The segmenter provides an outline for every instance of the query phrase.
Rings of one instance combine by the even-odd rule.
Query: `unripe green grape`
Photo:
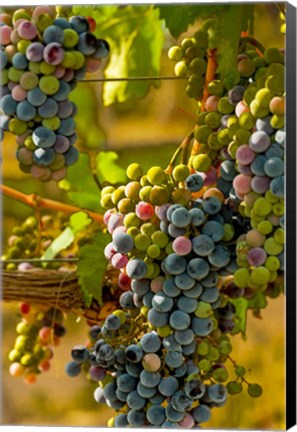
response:
[[[60,127],[61,123],[61,121],[59,117],[57,116],[55,116],[47,119],[43,119],[42,122],[42,126],[43,126],[49,129],[54,131],[58,129]]]
[[[150,200],[150,195],[152,190],[152,186],[145,186],[141,188],[139,192],[139,196],[142,201],[149,202]]]
[[[20,135],[24,134],[27,130],[27,123],[17,119],[14,119],[14,118],[9,121],[9,126],[8,124],[9,131],[16,135]]]
[[[260,103],[261,107],[266,108],[268,108],[271,100],[272,99],[272,95],[269,89],[265,88],[259,89],[255,96],[255,99]]]
[[[204,51],[201,47],[194,45],[194,46],[187,48],[184,55],[187,62],[191,62],[193,59],[198,58],[202,58],[204,55]]]
[[[14,349],[9,352],[8,357],[9,361],[13,363],[14,362],[18,362],[20,359],[22,355],[22,353],[16,349]]]
[[[194,312],[195,316],[196,316],[199,318],[205,318],[209,317],[212,313],[212,308],[210,304],[202,301],[199,301],[196,309]]]
[[[149,246],[148,247],[146,251],[146,252],[148,256],[149,257],[153,259],[154,259],[158,258],[161,252],[161,250],[159,246],[155,244],[153,244]]]
[[[241,366],[236,366],[235,368],[235,372],[237,376],[241,377],[245,375],[246,374],[246,370],[245,367]]]
[[[234,105],[230,103],[229,98],[225,96],[221,98],[218,103],[218,111],[223,114],[229,114],[233,112],[234,110]]]
[[[157,245],[161,248],[165,248],[167,245],[169,241],[169,239],[167,235],[161,231],[158,230],[154,232],[151,237],[153,243]]]
[[[243,96],[243,100],[246,105],[249,106],[252,101],[253,101],[258,90],[257,87],[253,86],[249,86],[245,91]]]
[[[190,73],[195,74],[204,75],[206,72],[207,64],[205,60],[201,58],[196,58],[192,60],[189,66],[189,69]]]
[[[263,392],[262,387],[258,384],[249,384],[247,390],[248,394],[252,397],[259,397],[261,396]]]
[[[174,253],[172,246],[172,242],[168,243],[168,244],[165,249],[166,255],[171,255],[169,254]]]
[[[149,223],[142,224],[142,226],[140,228],[141,233],[144,234],[149,235],[147,236],[152,236],[152,235],[156,230],[156,226],[151,223],[147,222]]]
[[[235,232],[234,226],[231,224],[229,224],[225,223],[223,227],[224,229],[224,238],[223,236],[222,240],[228,242],[232,240],[234,236]]]
[[[251,113],[249,112],[243,112],[239,118],[239,126],[243,129],[248,130],[252,130],[255,125],[255,119]]]
[[[22,40],[24,39],[20,40],[17,44],[17,51],[23,54],[26,54],[27,48],[30,46],[31,42],[32,41],[26,40]]]
[[[140,179],[143,173],[141,166],[137,163],[131,163],[127,168],[126,172],[127,176],[130,180],[137,181]]]
[[[103,196],[107,194],[112,194],[115,190],[116,189],[112,186],[107,186],[103,187],[101,191],[101,195]]]
[[[40,68],[41,64],[40,62],[34,62],[30,61],[28,67],[29,71],[30,71],[38,75],[38,74],[42,73],[41,72]]]
[[[194,38],[184,38],[181,43],[181,46],[184,52],[190,47],[194,46],[196,41],[195,40]]]
[[[126,213],[132,212],[135,208],[134,202],[127,198],[122,198],[118,203],[117,205],[118,209],[121,213]]]
[[[227,128],[226,128],[219,130],[217,133],[217,137],[218,141],[221,145],[221,148],[226,146],[230,143],[231,139],[230,135],[229,137],[229,132]]]
[[[225,382],[228,378],[229,376],[228,371],[224,368],[217,368],[219,369],[215,369],[213,373],[213,379],[217,382],[221,383]]]
[[[266,66],[266,64],[263,58],[259,57],[256,57],[252,59],[257,69],[258,69],[262,68]]]
[[[21,81],[20,80],[25,71],[17,69],[13,66],[8,69],[8,79],[13,82],[17,83]]]
[[[139,182],[135,181],[131,181],[126,185],[125,190],[126,197],[131,199],[135,201],[138,201],[139,199],[139,192],[141,188],[141,186]]]
[[[251,77],[254,73],[256,69],[256,67],[254,63],[251,59],[247,58],[242,60],[238,63],[237,68],[238,71],[241,76],[247,78]]]
[[[206,115],[209,113],[205,111],[202,111],[202,112],[198,114],[196,120],[196,124],[199,126],[205,125],[205,121]]]
[[[220,354],[219,350],[215,347],[211,346],[209,350],[209,353],[207,355],[207,359],[211,361],[215,361],[219,359],[220,355]]]
[[[183,56],[183,50],[178,46],[172,46],[168,51],[168,55],[169,59],[174,61],[177,62],[181,60]]]
[[[188,166],[183,164],[180,164],[173,168],[172,175],[173,179],[178,182],[186,180],[190,173]]]
[[[247,268],[240,268],[236,270],[234,274],[234,283],[240,288],[245,288],[247,287],[247,283],[250,277],[250,274]]]
[[[270,64],[267,69],[267,76],[274,75],[278,76],[283,79],[284,79],[285,75],[285,67],[283,64],[277,63],[272,63],[274,64]]]
[[[264,53],[264,59],[265,61],[268,65],[272,63],[283,63],[284,61],[284,55],[276,48],[267,48]]]
[[[1,80],[1,85],[4,85],[8,84],[9,80],[8,74],[8,70],[6,69],[3,70],[2,69],[0,74]]]
[[[197,30],[194,34],[193,37],[195,41],[195,44],[199,46],[199,47],[206,48],[208,45],[208,34],[205,32],[201,30]]]
[[[168,202],[169,200],[169,194],[168,190],[164,187],[158,186],[154,186],[151,191],[150,196],[150,201],[153,205],[157,205],[160,206]]]
[[[235,381],[231,381],[229,382],[228,382],[226,387],[227,389],[228,394],[233,395],[237,394],[242,392],[242,384],[239,382]]]
[[[151,185],[148,179],[147,175],[143,175],[140,179],[140,183],[142,187],[147,186],[151,186]]]
[[[203,359],[198,362],[198,367],[202,372],[206,372],[210,371],[212,366],[211,367],[211,363],[210,361],[206,359]]]
[[[224,355],[229,355],[232,351],[232,346],[230,342],[228,341],[222,341],[219,345],[219,352]]]
[[[278,115],[274,114],[271,119],[270,122],[271,126],[275,129],[280,129],[284,127],[285,125],[285,116],[283,115]]]
[[[114,205],[112,201],[112,194],[104,194],[106,195],[102,196],[101,197],[100,203],[102,207],[106,209],[110,209],[114,207]]]
[[[251,137],[251,132],[243,129],[238,129],[235,133],[233,137],[234,141],[239,145],[247,144],[249,141],[250,135]]]
[[[54,160],[49,166],[50,169],[53,170],[57,170],[62,168],[65,164],[65,158],[63,154],[55,154]]]
[[[172,333],[172,330],[170,326],[168,325],[164,325],[164,326],[157,328],[157,332],[160,337],[163,338],[167,337],[168,336]]]
[[[214,132],[210,134],[208,138],[208,142],[207,142],[210,149],[215,150],[219,150],[223,147],[219,140],[218,139],[218,133],[216,132]]]
[[[283,78],[276,75],[271,75],[266,79],[265,84],[266,88],[270,90],[273,95],[282,96],[282,95],[284,92],[284,82]]]
[[[151,242],[150,238],[148,235],[144,234],[139,234],[135,237],[134,242],[135,248],[141,251],[144,251],[150,246]]]
[[[208,138],[211,133],[212,133],[212,129],[205,125],[204,125],[195,129],[194,134],[194,138],[200,143],[207,143]]]
[[[189,85],[195,88],[199,89],[203,89],[204,83],[204,78],[201,76],[197,74],[193,73],[194,74],[190,75],[188,81]]]
[[[186,206],[189,204],[191,197],[191,192],[188,190],[184,188],[180,188],[182,189],[175,190],[172,194],[172,198],[174,203],[179,204]]]
[[[205,124],[214,130],[218,128],[219,128],[221,121],[222,116],[219,113],[215,112],[209,112],[205,117]]]
[[[36,20],[36,25],[39,31],[43,32],[46,28],[53,24],[53,19],[49,14],[43,13],[38,16]]]
[[[208,354],[210,346],[209,345],[207,342],[200,342],[197,344],[197,348],[196,351],[199,355],[204,356],[206,356]]]
[[[125,192],[125,186],[120,186],[120,187],[112,192],[112,202],[116,205],[122,199],[126,197]]]
[[[134,211],[125,215],[123,223],[127,228],[135,226],[135,227],[139,227],[141,223],[141,221],[137,216]]]
[[[192,165],[195,170],[199,172],[207,172],[211,168],[212,162],[208,155],[206,154],[199,154],[193,158]]]
[[[187,85],[186,89],[186,93],[188,97],[193,98],[200,98],[202,95],[202,89],[197,88],[197,86],[189,85]]]
[[[211,95],[219,96],[219,97],[223,95],[224,91],[224,87],[221,81],[219,80],[212,80],[208,85],[208,93]]]
[[[127,230],[127,234],[128,234],[134,238],[135,241],[135,237],[140,234],[140,230],[137,227],[133,226],[131,228],[130,226]]]
[[[149,181],[152,185],[161,185],[165,180],[165,176],[164,171],[161,167],[157,166],[154,166],[150,168],[147,173],[147,177]]]
[[[187,64],[183,61],[179,61],[175,66],[174,68],[174,72],[176,76],[181,77],[186,77],[188,75],[189,71]]]
[[[255,99],[255,100],[252,101],[250,105],[250,110],[252,115],[257,118],[263,118],[269,115],[269,108],[261,107],[261,106],[260,102]]]

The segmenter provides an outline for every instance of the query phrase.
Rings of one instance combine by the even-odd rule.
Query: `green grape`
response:
[[[158,258],[160,256],[161,250],[159,246],[155,244],[151,244],[147,249],[146,252],[148,256],[149,257],[153,259]]]
[[[199,172],[207,172],[211,168],[212,162],[208,155],[204,154],[200,154],[196,156],[193,159],[192,165],[195,170]]]
[[[132,200],[137,201],[139,198],[139,192],[141,188],[141,186],[139,182],[135,181],[132,181],[128,183],[125,188],[125,193],[126,197]]]
[[[224,91],[224,87],[221,81],[219,80],[212,80],[208,85],[208,93],[211,95],[219,96],[220,97],[223,95]]]
[[[143,174],[141,166],[137,163],[131,163],[127,168],[126,172],[127,176],[130,180],[137,181],[141,178]]]
[[[249,384],[247,390],[248,394],[252,397],[257,397],[261,396],[263,392],[262,387],[258,384]]]
[[[204,75],[206,72],[207,64],[205,60],[201,58],[196,58],[192,60],[189,66],[189,72],[192,74],[197,74]]]
[[[251,113],[249,112],[244,112],[239,118],[239,124],[240,128],[247,130],[252,130],[255,125],[255,119]]]
[[[270,123],[273,128],[276,129],[280,129],[284,127],[285,125],[285,117],[282,113],[282,115],[278,115],[274,114],[271,119]]]
[[[194,137],[199,143],[203,143],[206,144],[209,136],[212,132],[212,129],[205,125],[203,125],[195,129],[194,133]]]
[[[208,140],[207,143],[209,147],[210,148],[214,150],[220,150],[222,147],[222,145],[218,139],[218,134],[217,132],[213,132],[208,136]]]
[[[161,185],[165,180],[165,176],[164,171],[161,167],[157,166],[154,166],[150,168],[147,173],[147,177],[149,181],[152,185]]]
[[[210,371],[212,366],[211,367],[211,363],[210,361],[206,359],[203,359],[198,362],[198,368],[203,372],[208,372]]]
[[[261,107],[266,108],[268,108],[271,100],[272,99],[272,95],[269,89],[265,88],[259,89],[255,96],[255,99],[260,103]]]
[[[169,237],[164,233],[163,232],[158,230],[153,233],[151,237],[153,243],[160,247],[160,248],[164,248],[167,246],[169,241]]]
[[[152,186],[145,186],[141,188],[139,192],[139,196],[142,201],[149,202],[150,200],[150,195],[152,190]]]
[[[127,198],[123,198],[118,202],[117,207],[120,212],[125,214],[131,212],[135,209],[135,205],[134,205],[133,201]]]
[[[221,98],[218,103],[218,111],[223,114],[229,114],[233,112],[234,110],[234,105],[229,101],[228,97],[225,96]]]
[[[124,218],[124,224],[127,228],[132,227],[139,227],[141,223],[141,221],[134,212],[129,212],[131,213],[126,214]]]
[[[228,341],[222,341],[219,345],[219,350],[221,354],[225,355],[229,355],[232,351],[232,346],[230,342]]]
[[[252,59],[247,58],[240,61],[237,66],[238,71],[242,77],[247,78],[251,77],[254,73],[256,69],[255,63],[251,60]]]
[[[249,142],[249,139],[251,135],[251,132],[247,130],[243,129],[238,129],[235,133],[233,137],[233,138],[237,145],[241,145],[246,144]]]
[[[217,137],[218,141],[221,145],[221,147],[225,147],[226,146],[230,143],[231,139],[229,135],[229,132],[227,128],[226,128],[219,130],[217,133]]]
[[[112,192],[112,202],[116,205],[118,204],[121,199],[126,198],[125,191],[125,186],[120,186],[120,187]]]
[[[265,50],[264,55],[264,59],[265,61],[268,65],[272,63],[283,63],[284,61],[284,55],[276,48],[269,48]]]
[[[174,68],[174,72],[176,76],[181,77],[186,77],[188,75],[189,71],[187,64],[183,61],[179,61],[175,66]]]
[[[199,30],[194,33],[193,37],[195,41],[195,45],[196,43],[199,47],[206,48],[208,45],[208,34],[205,32],[201,30]]]
[[[236,381],[230,381],[229,383],[228,381],[226,388],[227,388],[227,392],[231,395],[234,395],[242,392],[243,388],[241,383]]]
[[[150,237],[148,235],[144,234],[139,234],[135,236],[134,242],[135,248],[141,251],[145,251],[149,246],[151,243]]]
[[[220,355],[220,353],[218,349],[212,346],[211,346],[209,350],[209,353],[207,355],[207,359],[211,361],[215,361],[219,359]]]
[[[154,186],[151,191],[150,193],[149,200],[153,205],[157,205],[160,206],[168,202],[169,200],[169,193],[167,188],[159,186]]]
[[[249,106],[250,104],[254,99],[257,92],[257,87],[253,86],[249,86],[245,91],[243,96],[243,100],[245,104]]]
[[[193,38],[184,38],[181,43],[181,46],[184,52],[189,48],[193,46],[194,46],[195,42],[195,39]]]
[[[177,62],[181,60],[183,56],[183,50],[178,46],[173,46],[169,49],[168,54],[169,59],[174,61]]]
[[[221,383],[225,382],[228,378],[229,375],[227,370],[224,368],[217,368],[219,369],[215,369],[213,373],[213,379],[218,382]]]
[[[188,166],[183,164],[180,164],[173,168],[172,175],[173,179],[178,182],[183,181],[185,181],[188,176],[189,176],[190,172]]]
[[[142,224],[140,228],[141,233],[144,234],[149,235],[147,236],[152,236],[152,234],[156,231],[156,227],[151,223],[147,222],[149,223]]]
[[[205,124],[205,119],[208,113],[205,111],[200,112],[197,116],[196,121],[196,122],[198,126],[201,126]]]
[[[246,371],[246,369],[242,366],[236,366],[235,368],[235,372],[237,376],[241,377],[245,375]]]
[[[209,112],[205,117],[205,124],[209,127],[214,130],[218,128],[219,128],[221,121],[221,117],[222,117],[219,113],[215,112]]]

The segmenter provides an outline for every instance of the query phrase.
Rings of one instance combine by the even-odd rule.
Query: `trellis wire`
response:
[[[22,262],[31,263],[42,263],[61,262],[65,262],[70,263],[74,262],[74,263],[79,261],[79,259],[77,258],[57,258],[47,259],[35,258],[31,258],[25,259],[27,258],[24,258],[20,259],[8,259],[0,260],[0,263],[6,264],[7,263],[24,263]]]
[[[90,82],[109,82],[128,81],[149,81],[170,80],[188,80],[188,77],[168,76],[162,76],[158,77],[154,76],[155,77],[128,77],[108,78],[102,78],[86,79],[78,81],[78,83]]]

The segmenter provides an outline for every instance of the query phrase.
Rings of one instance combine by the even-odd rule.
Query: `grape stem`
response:
[[[87,213],[89,217],[101,224],[103,223],[103,215],[75,206],[66,204],[61,202],[41,197],[34,193],[26,194],[17,190],[2,184],[0,186],[0,191],[5,195],[22,202],[27,205],[34,208],[44,208],[71,214],[76,212],[83,211]]]
[[[171,174],[177,160],[181,153],[182,163],[187,163],[185,162],[187,161],[183,162],[183,160],[186,156],[189,148],[191,146],[191,142],[194,136],[194,131],[191,131],[184,139],[173,155],[169,163],[169,164],[165,170],[166,173]]]
[[[240,39],[240,43],[243,42],[247,44],[250,44],[256,47],[258,51],[258,53],[262,56],[265,51],[265,47],[257,40],[254,38],[250,36],[245,36]]]

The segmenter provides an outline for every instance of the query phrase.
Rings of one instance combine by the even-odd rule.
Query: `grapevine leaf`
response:
[[[193,23],[198,18],[201,11],[201,6],[197,5],[180,5],[176,6],[168,5],[163,5],[157,7],[160,11],[160,18],[165,19],[165,24],[168,29],[173,36],[177,38],[181,33],[186,31],[189,25]]]
[[[45,259],[49,260],[54,258],[59,252],[67,248],[74,240],[74,233],[72,228],[70,227],[66,227],[62,233],[55,239],[47,249],[41,258],[41,259]],[[44,263],[44,266],[46,266],[46,263]]]
[[[96,174],[101,184],[108,183],[112,184],[121,183],[126,183],[126,174],[124,169],[117,164],[117,161],[119,157],[116,152],[111,151],[106,152],[99,152],[96,158]]]
[[[103,280],[106,269],[107,263],[104,257],[104,249],[110,241],[110,235],[100,232],[93,236],[93,243],[81,247],[79,254],[79,260],[77,268],[77,274],[79,279],[79,283],[81,288],[86,306],[90,306],[93,297],[96,299],[101,306],[102,304],[102,292]]]
[[[55,258],[60,252],[70,246],[73,242],[76,234],[81,231],[89,225],[93,221],[87,215],[87,214],[82,211],[72,214],[69,221],[69,226],[65,228],[63,232],[55,239],[47,249],[41,258],[42,259],[47,259],[47,260]],[[47,263],[43,263],[44,267],[46,267]]]
[[[81,211],[82,212],[78,212],[71,215],[69,223],[70,223],[70,226],[74,234],[76,234],[80,231],[81,231],[89,225],[92,221],[92,219],[88,217],[88,216],[85,212]]]
[[[251,309],[258,313],[259,311],[267,306],[267,301],[265,295],[261,292],[257,292],[253,298],[249,300],[241,298],[234,300],[228,300],[235,305],[236,309],[235,320],[235,326],[232,332],[233,335],[241,332],[243,339],[246,339],[246,335],[247,315],[248,310]]]
[[[100,191],[94,179],[91,169],[89,156],[84,153],[80,153],[78,162],[74,165],[69,167],[66,178],[58,183],[61,189],[67,190],[69,199],[81,208],[93,211],[98,212],[102,209],[100,205]]]
[[[104,73],[106,78],[158,76],[160,68],[160,63],[164,37],[162,27],[162,23],[158,16],[158,11],[149,6],[127,6],[126,8],[118,9],[117,14],[105,26],[101,26],[100,31],[100,37],[106,38],[110,44],[110,59]],[[140,81],[122,81],[113,82],[105,82],[103,86],[103,102],[106,107],[115,102],[123,102],[130,98],[143,98],[147,93],[150,86],[150,82],[146,80]],[[159,87],[158,81],[152,84]]]

